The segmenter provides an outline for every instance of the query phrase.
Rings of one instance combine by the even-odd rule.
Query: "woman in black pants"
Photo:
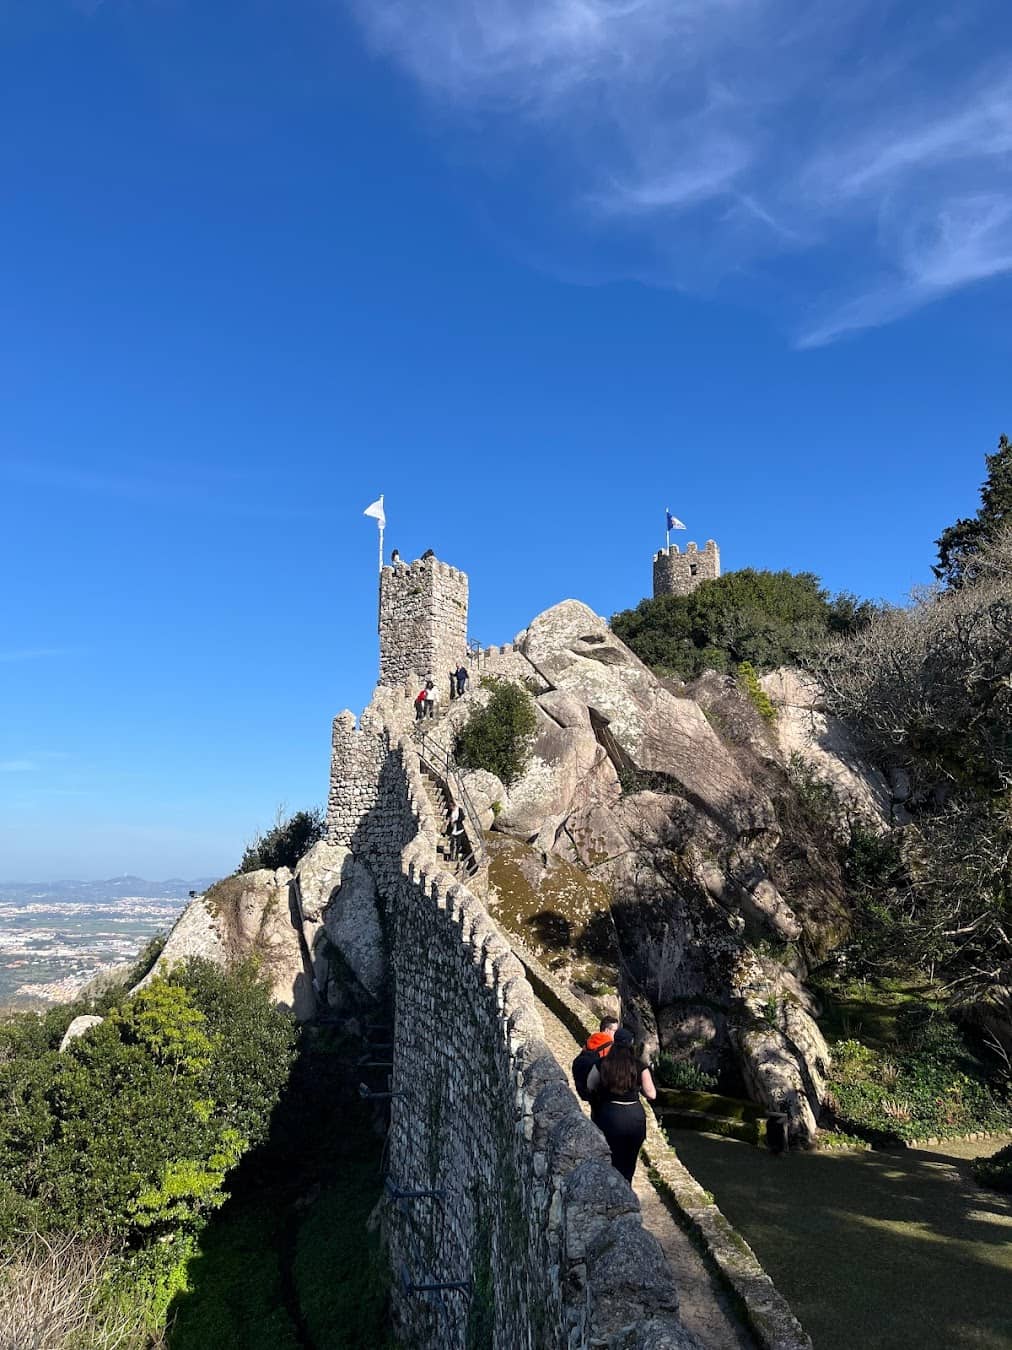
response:
[[[594,1109],[594,1121],[602,1131],[611,1151],[613,1165],[627,1181],[632,1182],[638,1156],[646,1134],[646,1119],[640,1093],[651,1101],[657,1098],[651,1072],[636,1059],[632,1033],[621,1027],[616,1033],[610,1052],[591,1069],[587,1083]]]

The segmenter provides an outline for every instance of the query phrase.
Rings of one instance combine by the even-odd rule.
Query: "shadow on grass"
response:
[[[888,1350],[1006,1350],[1012,1345],[1012,1198],[976,1187],[966,1157],[994,1150],[998,1142],[891,1153],[801,1153],[779,1158],[733,1140],[673,1130],[670,1135],[681,1158],[749,1243],[810,1334],[818,1350],[850,1350],[857,1344]]]
[[[348,1057],[319,1038],[315,1049],[305,1043],[283,1100],[273,1114],[268,1141],[239,1166],[230,1183],[230,1198],[200,1236],[198,1252],[188,1271],[189,1289],[173,1301],[169,1350],[380,1350],[393,1346],[387,1327],[387,1277],[377,1241],[366,1232],[366,1222],[380,1194],[382,1141],[373,1129],[368,1110],[354,1094],[359,1075]]]

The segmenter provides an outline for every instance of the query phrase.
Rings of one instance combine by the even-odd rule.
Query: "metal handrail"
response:
[[[438,776],[443,776],[457,804],[463,806],[472,834],[472,856],[476,864],[476,870],[480,870],[486,865],[487,853],[480,818],[465,785],[458,765],[450,749],[423,728],[417,733],[420,737],[419,756],[422,763]]]

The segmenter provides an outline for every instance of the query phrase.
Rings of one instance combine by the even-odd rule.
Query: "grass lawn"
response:
[[[169,1343],[173,1350],[195,1350],[212,1346],[222,1350],[300,1350],[303,1346],[282,1300],[281,1272],[278,1256],[275,1218],[255,1199],[231,1200],[201,1237],[199,1254],[189,1267],[191,1291],[177,1302]]]
[[[380,1194],[382,1145],[353,1089],[359,1077],[352,1064],[357,1048],[350,1054],[303,1050],[289,1090],[276,1111],[267,1144],[243,1162],[231,1182],[231,1198],[200,1235],[199,1252],[188,1268],[189,1290],[174,1302],[168,1342],[171,1350],[387,1350],[393,1346],[387,1327],[387,1272],[365,1224]]]
[[[1012,1197],[975,1186],[967,1158],[997,1150],[999,1140],[890,1153],[801,1153],[779,1158],[736,1140],[675,1130],[670,1135],[683,1161],[749,1243],[811,1336],[817,1350],[851,1350],[858,1345],[880,1350],[1008,1350],[1012,1343]]]

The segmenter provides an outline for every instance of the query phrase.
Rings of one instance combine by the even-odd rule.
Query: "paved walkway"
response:
[[[706,1350],[755,1350],[755,1341],[734,1312],[727,1296],[694,1244],[678,1224],[650,1181],[642,1165],[636,1171],[633,1188],[639,1200],[644,1226],[658,1239],[676,1279],[680,1300],[680,1315],[686,1327],[694,1333]],[[546,1041],[572,1086],[571,1063],[579,1048],[572,1034],[549,1008],[539,1001],[538,1006],[544,1025]],[[589,1114],[589,1107],[581,1102],[585,1113]]]

